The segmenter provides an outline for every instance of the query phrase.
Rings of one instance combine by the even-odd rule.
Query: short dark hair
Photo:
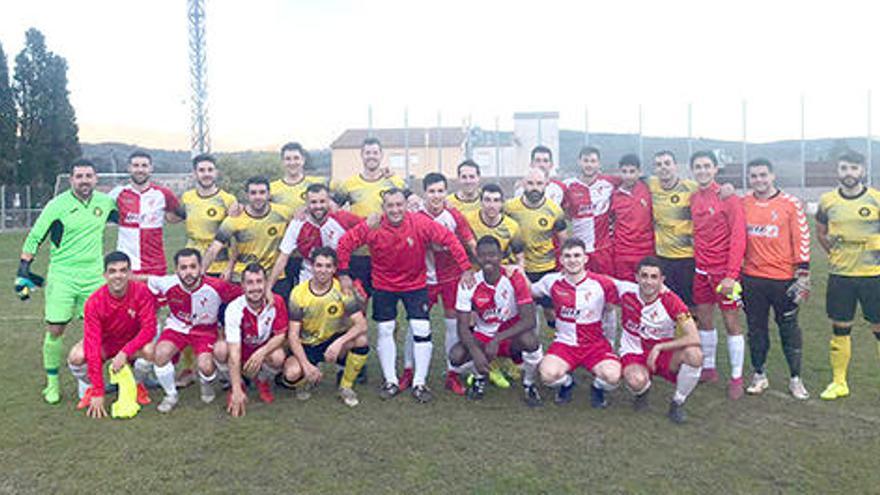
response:
[[[175,265],[176,267],[179,263],[180,258],[195,256],[200,265],[202,261],[201,253],[197,249],[191,248],[183,248],[175,253],[174,258]]]
[[[248,178],[245,184],[245,191],[247,192],[251,185],[265,185],[268,191],[270,187],[269,182],[267,178],[262,176],[253,176]]]
[[[576,237],[570,237],[564,242],[559,252],[569,249],[573,248],[578,247],[586,252],[586,246],[585,242],[581,239]]]
[[[638,155],[631,153],[622,156],[618,163],[619,167],[628,166],[634,166],[640,169],[641,167],[641,163]]]
[[[281,147],[280,153],[283,158],[284,153],[288,151],[298,151],[305,159],[307,156],[307,152],[300,143],[296,142],[288,142]]]
[[[72,175],[75,168],[80,167],[89,167],[96,171],[95,164],[91,160],[84,158],[78,158],[70,163],[68,170],[68,172]]]
[[[757,158],[748,162],[747,167],[749,169],[756,167],[764,166],[768,168],[772,173],[773,169],[772,163],[768,159],[764,158]]]
[[[531,161],[534,161],[536,154],[541,153],[545,153],[550,155],[551,163],[553,160],[553,155],[552,150],[548,147],[541,145],[539,145],[534,147],[531,151],[530,158]]]
[[[106,272],[110,264],[114,263],[123,262],[127,264],[130,269],[131,263],[129,256],[123,252],[119,251],[113,251],[104,256],[104,271]]]
[[[643,267],[655,267],[659,269],[663,275],[663,270],[662,263],[658,257],[650,255],[641,259],[637,265],[636,273]]]
[[[427,188],[436,183],[441,182],[443,183],[445,188],[448,187],[447,179],[443,174],[435,172],[430,172],[424,176],[423,181],[423,190],[427,190]]]
[[[249,262],[245,267],[242,274],[242,280],[245,273],[258,273],[265,276],[265,269],[257,262]]]
[[[864,155],[858,152],[854,151],[847,151],[838,157],[838,162],[845,162],[853,164],[861,165],[865,165],[866,161]]]
[[[204,154],[199,154],[192,158],[192,166],[194,170],[199,163],[207,161],[215,165],[216,167],[216,159],[213,155],[206,153],[202,153]]]
[[[460,163],[457,167],[457,175],[460,176],[461,174],[462,168],[467,167],[471,167],[475,169],[478,176],[481,176],[481,170],[479,165],[475,161],[471,159],[467,159]]]
[[[384,203],[385,198],[391,195],[402,194],[406,199],[408,195],[406,190],[397,187],[392,187],[388,189],[381,192],[381,196]]]
[[[676,157],[674,153],[670,150],[666,149],[656,151],[653,155],[653,158],[657,158],[661,156],[670,156],[673,160],[674,163],[676,161]]]
[[[314,249],[311,254],[310,261],[314,264],[319,256],[327,257],[332,259],[334,266],[338,265],[338,260],[336,251],[332,247],[326,246],[321,246]]]
[[[319,182],[315,183],[309,185],[306,189],[306,194],[310,193],[314,194],[319,193],[326,190],[329,194],[329,188],[323,183]]]
[[[146,158],[152,165],[152,158],[150,154],[145,151],[141,150],[136,150],[130,154],[128,159],[130,163],[134,158]]]
[[[490,184],[485,184],[482,188],[480,192],[480,199],[482,200],[484,195],[488,192],[491,193],[496,193],[501,195],[501,199],[504,199],[504,192],[502,188],[498,184],[494,183],[488,183]]]
[[[379,139],[375,137],[368,137],[363,140],[361,148],[362,150],[366,147],[370,145],[377,145],[381,150],[382,146],[382,145]]]
[[[501,252],[501,245],[499,241],[496,237],[489,235],[484,235],[477,241],[476,248],[478,249],[482,246],[493,246]]]
[[[716,168],[718,165],[718,161],[715,153],[709,150],[701,150],[696,152],[691,155],[690,160],[690,167],[693,168],[694,163],[696,159],[702,158],[706,158],[710,160]]]
[[[592,146],[584,146],[579,150],[578,158],[580,158],[594,154],[599,158],[601,158],[601,154],[600,150],[596,147]]]

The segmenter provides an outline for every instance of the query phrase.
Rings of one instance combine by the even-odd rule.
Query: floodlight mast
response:
[[[191,155],[209,152],[211,147],[208,121],[207,98],[206,50],[205,33],[205,0],[188,0],[189,51],[190,61],[191,91]]]

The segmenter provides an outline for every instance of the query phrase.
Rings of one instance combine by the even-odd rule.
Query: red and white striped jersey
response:
[[[221,304],[228,303],[243,293],[240,286],[214,277],[204,276],[199,286],[191,292],[185,289],[177,274],[163,276],[151,276],[147,278],[147,284],[153,294],[167,299],[170,313],[166,320],[164,328],[186,334],[194,333],[207,334],[216,334],[218,326],[218,316]]]
[[[119,213],[117,249],[128,255],[131,261],[131,267],[134,272],[155,275],[163,275],[167,273],[167,268],[163,242],[163,228],[165,221],[165,213],[177,210],[180,202],[169,188],[152,183],[143,191],[138,191],[129,184],[116,186],[109,194],[116,202]]]
[[[317,223],[311,216],[307,215],[304,220],[293,219],[289,224],[279,245],[279,251],[290,256],[295,250],[303,259],[302,267],[299,276],[300,281],[312,279],[312,264],[310,258],[313,250],[319,247],[327,246],[336,249],[340,238],[349,229],[360,223],[364,219],[347,211],[340,210],[326,214],[323,223]]]
[[[672,291],[662,292],[653,302],[645,303],[639,295],[639,287],[637,283],[615,280],[620,299],[622,328],[624,333],[636,338],[647,340],[666,340],[674,338],[678,325],[691,318],[689,310],[682,300]]]
[[[485,280],[483,271],[481,270],[474,275],[476,283],[470,290],[459,283],[456,300],[456,310],[463,312],[475,312],[475,331],[492,339],[500,331],[515,323],[519,319],[518,305],[533,303],[527,280],[521,272],[516,271],[509,277],[502,274],[496,284],[492,285]]]
[[[565,194],[561,206],[567,217],[571,219],[573,236],[582,240],[586,245],[588,253],[611,247],[610,228],[610,215],[612,196],[614,191],[622,180],[618,177],[600,174],[589,184],[584,183],[580,178],[569,178],[565,180]]]
[[[253,311],[248,304],[245,295],[239,296],[227,305],[224,322],[225,342],[232,344],[240,344],[252,348],[256,348],[266,343],[272,336],[284,334],[288,327],[288,319],[287,306],[281,296],[273,293],[273,304],[264,304],[258,313]]]
[[[608,304],[619,304],[619,296],[614,280],[603,275],[587,272],[581,280],[575,284],[570,283],[561,272],[554,272],[546,275],[531,286],[532,295],[549,297],[552,301],[556,319],[556,332],[555,341],[572,346],[583,346],[604,338],[602,330],[602,316]]]
[[[445,247],[433,245],[426,253],[427,285],[436,285],[458,280],[462,272],[456,261]],[[421,210],[419,213],[443,226],[456,235],[463,247],[475,237],[465,217],[456,208],[445,208],[439,215],[433,216],[426,210]]]

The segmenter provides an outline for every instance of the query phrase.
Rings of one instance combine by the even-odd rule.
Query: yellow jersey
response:
[[[185,211],[186,247],[196,249],[204,254],[214,239],[221,222],[226,218],[228,209],[237,200],[234,196],[224,190],[220,190],[209,196],[202,196],[194,188],[183,193],[180,198],[181,203]],[[218,274],[225,270],[228,260],[228,250],[224,247],[217,255],[214,261],[208,269],[208,273]]]
[[[477,196],[473,201],[464,201],[458,198],[457,194],[451,193],[446,197],[447,204],[453,207],[466,216],[470,213],[479,211],[481,207],[481,202],[479,194]]]
[[[261,217],[253,217],[246,210],[241,214],[235,217],[227,217],[219,226],[215,239],[228,245],[230,241],[234,239],[237,249],[237,255],[234,272],[239,277],[248,263],[258,262],[267,272],[271,271],[278,255],[278,247],[282,239],[288,223],[293,214],[293,210],[277,204],[269,203],[269,211]],[[284,278],[283,272],[280,278]]]
[[[397,176],[383,177],[374,181],[366,181],[361,175],[357,174],[333,186],[334,192],[346,197],[350,203],[350,211],[363,218],[375,213],[382,213],[382,193],[392,187],[405,188],[404,180]]]
[[[566,223],[563,211],[557,204],[547,197],[541,205],[533,208],[525,205],[522,197],[515,197],[506,201],[504,205],[504,211],[518,223],[524,247],[525,261],[525,271],[530,272],[543,272],[555,269],[556,265],[556,257],[554,239],[556,232],[566,230]]]
[[[691,195],[699,189],[695,181],[687,179],[679,179],[675,186],[668,190],[663,188],[658,177],[648,177],[647,182],[652,198],[656,253],[661,257],[678,259],[694,257],[693,242],[693,227],[690,206]]]
[[[516,264],[516,259],[515,255],[523,251],[524,247],[519,225],[509,215],[501,214],[501,219],[496,225],[492,226],[487,225],[482,218],[479,209],[463,214],[474,234],[475,241],[487,235],[493,237],[499,241],[504,258],[503,262],[506,264]]]
[[[287,183],[282,179],[275,180],[270,183],[270,202],[289,207],[294,211],[301,209],[306,205],[306,190],[310,185],[315,184],[322,183],[326,184],[326,179],[322,177],[312,176],[304,176],[298,183],[291,185]]]
[[[832,244],[829,256],[830,274],[846,276],[880,276],[880,191],[867,186],[862,193],[854,197],[845,197],[839,189],[825,193],[820,198],[815,221],[828,227],[828,236]]]
[[[335,335],[346,332],[350,326],[349,317],[361,309],[360,303],[355,297],[343,294],[338,280],[334,279],[331,288],[322,294],[314,294],[309,281],[300,282],[290,293],[289,308],[290,321],[297,321],[301,323],[300,337],[303,345],[311,346],[321,344]]]

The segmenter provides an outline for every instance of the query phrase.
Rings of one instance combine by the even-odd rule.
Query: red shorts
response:
[[[518,364],[522,362],[521,355],[517,356],[514,356],[511,351],[511,343],[510,339],[505,339],[499,343],[497,357],[503,357],[510,358],[513,362]],[[474,332],[474,338],[485,345],[493,339],[493,338],[478,332]]]
[[[158,342],[166,341],[171,343],[180,351],[184,350],[189,345],[196,355],[213,352],[214,345],[217,340],[217,336],[205,333],[185,334],[170,329],[166,329],[161,332]]]
[[[640,260],[626,260],[618,258],[614,260],[614,268],[613,277],[620,280],[633,282],[637,281],[636,278],[637,266]]]
[[[588,254],[587,268],[590,272],[612,276],[614,273],[614,265],[612,249],[608,248],[600,249]]]
[[[704,273],[696,272],[693,281],[693,300],[695,304],[717,304],[722,311],[730,311],[737,310],[741,305],[741,300],[732,301],[715,290],[724,278],[722,275],[715,275]]]
[[[644,340],[625,331],[621,338],[621,346],[620,348],[622,365],[624,369],[628,366],[633,365],[640,365],[647,369],[649,374],[659,376],[672,383],[676,383],[678,373],[671,370],[671,362],[674,352],[673,350],[662,351],[658,356],[655,363],[655,371],[652,372],[647,365],[647,359],[654,346],[660,343],[669,340]]]
[[[457,294],[458,281],[453,280],[444,283],[432,285],[431,284],[427,285],[429,301],[430,306],[432,307],[438,303],[440,298],[442,297],[443,308],[447,311],[454,311]]]
[[[590,372],[602,361],[611,360],[619,362],[619,359],[613,350],[610,344],[605,338],[601,338],[582,346],[574,346],[555,341],[550,346],[546,355],[553,355],[558,357],[565,361],[569,366],[569,371],[574,371],[578,366],[582,366]]]

